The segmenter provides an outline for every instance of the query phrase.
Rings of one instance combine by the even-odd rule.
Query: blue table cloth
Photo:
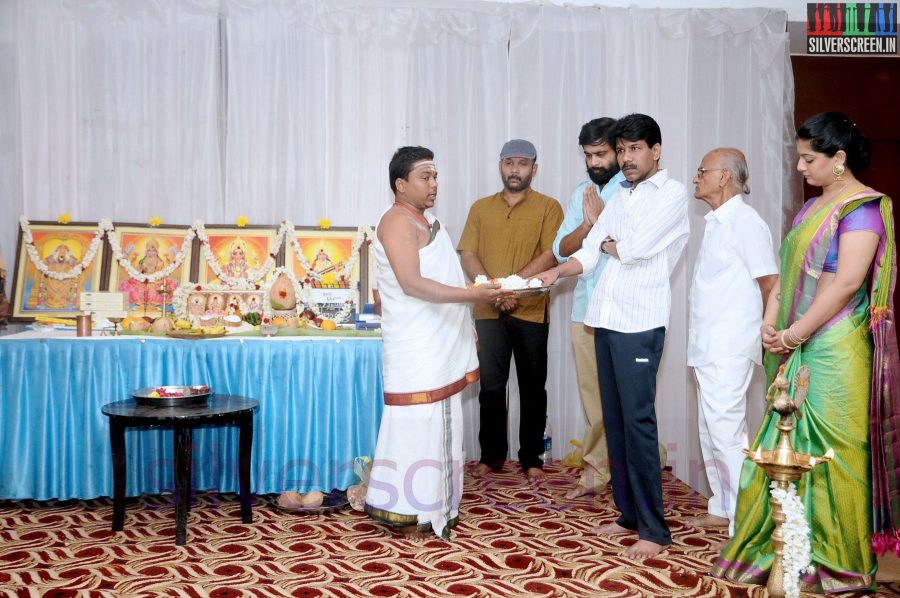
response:
[[[232,338],[204,341],[125,337],[97,339],[0,339],[0,499],[92,498],[112,495],[112,469],[108,419],[99,410],[106,403],[127,399],[129,390],[160,385],[207,384],[215,391],[258,399],[261,405],[255,415],[251,476],[252,492],[259,494],[296,490],[344,488],[358,480],[352,470],[355,456],[373,455],[383,403],[381,339],[366,338],[284,340],[257,338]],[[127,429],[127,496],[172,491],[174,459],[171,430],[156,428]],[[193,487],[199,490],[237,491],[238,433],[234,427],[208,427],[194,430]]]

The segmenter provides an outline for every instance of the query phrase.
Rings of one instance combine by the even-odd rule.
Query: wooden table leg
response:
[[[250,468],[252,451],[253,429],[253,413],[249,412],[239,418],[239,484],[242,522],[252,524],[250,478]]]
[[[112,531],[123,531],[125,510],[125,492],[127,476],[126,461],[126,451],[124,433],[125,427],[118,418],[110,417],[110,437],[113,467],[113,506]]]
[[[184,545],[186,541],[186,529],[191,487],[190,471],[192,448],[192,429],[190,425],[182,425],[176,424],[174,428],[175,460],[175,500],[176,522],[176,545]]]

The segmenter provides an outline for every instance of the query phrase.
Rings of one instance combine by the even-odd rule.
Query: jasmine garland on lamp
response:
[[[797,131],[798,170],[809,184],[823,188],[821,195],[806,201],[781,247],[781,282],[769,294],[762,329],[769,384],[783,365],[788,379],[804,364],[811,372],[807,398],[800,408],[793,447],[803,453],[820,454],[831,446],[837,458],[805,474],[796,488],[809,522],[812,569],[800,578],[800,590],[830,593],[875,589],[876,553],[900,550],[900,511],[897,507],[900,466],[890,439],[897,437],[900,408],[897,346],[892,297],[897,272],[891,199],[855,178],[869,163],[869,142],[843,113],[829,112],[810,117]],[[766,473],[751,462],[744,461],[737,506],[735,535],[712,568],[711,574],[744,583],[765,584],[773,561],[772,522]],[[751,448],[772,449],[779,438],[776,413],[765,419]]]

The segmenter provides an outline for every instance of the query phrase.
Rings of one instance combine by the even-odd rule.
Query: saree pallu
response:
[[[890,336],[894,335],[890,313],[894,273],[893,234],[890,201],[870,189],[856,191],[798,223],[783,242],[781,252],[781,302],[775,328],[785,329],[804,314],[813,300],[824,260],[841,218],[863,202],[881,199],[886,233],[879,246],[870,278],[852,297],[846,306],[785,360],[779,355],[766,354],[767,379],[770,384],[782,364],[793,390],[794,373],[804,364],[810,369],[809,391],[791,439],[796,451],[819,456],[832,447],[836,458],[804,474],[797,487],[810,529],[810,544],[813,573],[801,577],[801,590],[828,593],[874,589],[877,561],[872,551],[873,527],[873,483],[870,411],[881,391],[873,392],[873,371],[878,388],[888,362],[896,363],[895,355],[888,357],[879,345],[886,335],[870,332],[871,312],[891,323]],[[769,482],[764,470],[748,459],[744,461],[736,513],[735,534],[714,565],[710,574],[743,583],[766,584],[774,557]],[[764,420],[751,449],[774,450],[781,435],[776,425],[780,415],[773,412]]]

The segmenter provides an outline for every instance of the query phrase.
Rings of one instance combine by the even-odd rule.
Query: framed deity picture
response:
[[[64,225],[48,222],[29,223],[30,241],[20,228],[18,240],[12,291],[12,321],[29,321],[38,316],[59,317],[71,317],[82,312],[79,305],[81,292],[101,291],[103,239],[97,236],[98,224],[72,223]],[[82,267],[81,273],[74,274],[78,266]]]
[[[310,306],[315,311],[321,312],[323,317],[349,322],[350,314],[346,308],[347,302],[352,302],[352,311],[358,311],[360,302],[367,294],[361,283],[361,265],[366,264],[368,252],[365,236],[359,229],[347,227],[332,227],[328,229],[299,227],[294,230],[294,238],[287,245],[285,261],[285,267],[295,275],[298,281],[310,289],[310,295],[316,306]]]
[[[282,247],[275,247],[278,234],[278,227],[211,227],[205,228],[202,234],[198,232],[200,254],[198,280],[192,282],[237,286],[244,282],[253,283],[260,281],[276,266]]]
[[[173,294],[180,284],[189,283],[193,244],[193,236],[187,226],[151,227],[123,224],[116,226],[109,241],[112,257],[110,267],[108,289],[125,294],[126,308],[132,315],[158,317],[164,312],[173,313]]]

